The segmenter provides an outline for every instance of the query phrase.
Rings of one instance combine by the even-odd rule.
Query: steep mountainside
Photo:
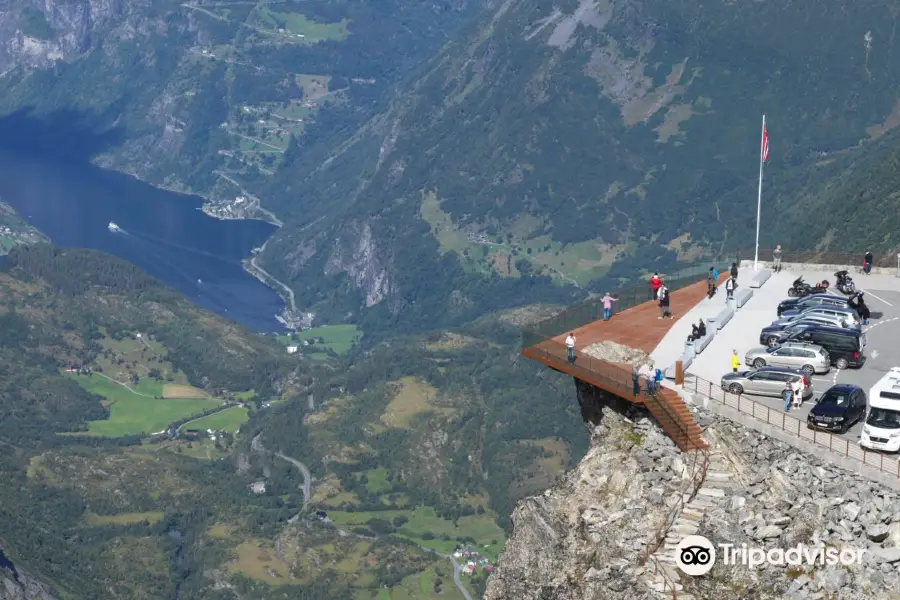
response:
[[[40,2],[17,0],[0,4],[0,112],[29,109],[43,116],[54,116],[54,126],[42,136],[17,135],[17,146],[82,158],[85,152],[95,153],[102,164],[135,174],[157,184],[194,191],[220,201],[233,200],[247,186],[264,180],[277,169],[289,140],[313,125],[323,109],[335,125],[347,129],[371,114],[380,96],[423,56],[438,47],[468,10],[468,0],[437,0],[430,2],[391,0],[374,5],[363,2],[216,2],[75,0]],[[84,138],[105,132],[102,147],[92,147]],[[245,203],[239,212],[255,214]]]
[[[634,266],[672,268],[675,262],[752,243],[762,113],[767,113],[771,151],[766,176],[764,220],[772,225],[803,189],[840,181],[843,165],[897,126],[900,65],[893,54],[895,7],[888,2],[821,4],[668,2],[655,0],[578,1],[509,0],[492,3],[484,17],[453,41],[430,63],[428,73],[395,97],[390,110],[369,123],[349,145],[326,140],[338,152],[326,152],[316,139],[300,138],[265,194],[274,210],[291,222],[268,244],[263,262],[294,285],[307,304],[333,300],[330,291],[341,282],[358,292],[361,306],[382,302],[397,312],[422,299],[422,280],[410,273],[428,273],[432,305],[440,308],[460,295],[474,303],[494,301],[495,293],[470,293],[460,272],[512,278],[541,272],[563,283],[587,284],[596,278],[634,276]],[[798,222],[765,228],[763,243],[804,241],[824,233],[819,221],[806,239]]]

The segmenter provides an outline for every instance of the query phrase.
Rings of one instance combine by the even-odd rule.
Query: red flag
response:
[[[769,148],[767,130],[765,124],[763,127],[762,139],[761,158],[762,162],[767,162],[769,155]]]

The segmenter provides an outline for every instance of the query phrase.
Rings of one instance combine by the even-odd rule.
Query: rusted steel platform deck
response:
[[[566,332],[522,349],[521,354],[558,371],[570,375],[624,399],[645,405],[664,429],[682,450],[704,449],[707,445],[701,437],[701,431],[683,400],[675,391],[665,388],[659,389],[655,395],[648,395],[643,381],[639,393],[635,395],[631,366],[598,359],[581,352],[585,347],[608,340],[649,353],[655,349],[678,319],[706,296],[707,286],[704,280],[670,292],[670,310],[673,318],[661,319],[658,302],[650,300],[614,314],[609,321],[598,320],[573,329],[576,340],[575,362],[568,361],[565,345]],[[727,275],[720,275],[719,284],[727,279]]]

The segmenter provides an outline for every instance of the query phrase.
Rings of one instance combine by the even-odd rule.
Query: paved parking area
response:
[[[900,278],[884,275],[853,275],[858,288],[866,293],[866,301],[872,314],[869,327],[865,329],[868,341],[864,353],[867,357],[866,364],[861,369],[832,370],[827,374],[813,376],[815,399],[835,383],[857,384],[868,394],[871,387],[891,368],[900,365]],[[811,272],[793,273],[784,272],[774,275],[762,288],[754,291],[754,296],[716,336],[704,352],[697,357],[687,372],[719,385],[722,375],[730,371],[731,352],[736,349],[742,361],[747,350],[759,346],[759,331],[777,318],[776,307],[780,301],[787,298],[787,290],[800,273],[811,284],[825,277],[834,285],[831,273]],[[755,400],[774,409],[784,410],[781,399],[761,396],[751,396]],[[858,441],[863,424],[857,424],[843,436],[853,441]],[[799,410],[791,412],[796,417],[804,419],[815,402],[806,402]],[[692,319],[690,312],[684,319]],[[836,291],[835,295],[844,296]]]

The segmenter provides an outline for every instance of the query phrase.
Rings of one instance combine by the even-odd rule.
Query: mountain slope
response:
[[[789,200],[797,186],[772,183],[796,181],[826,153],[859,153],[859,147],[895,128],[900,64],[893,56],[894,7],[889,2],[843,3],[827,11],[819,4],[661,2],[654,0],[547,2],[540,0],[510,0],[494,4],[430,63],[428,73],[395,97],[390,110],[367,124],[350,144],[337,145],[332,137],[328,154],[311,137],[298,139],[266,192],[271,206],[291,223],[276,234],[263,258],[270,271],[291,282],[309,304],[331,302],[336,285],[358,290],[361,306],[384,302],[398,312],[421,286],[418,273],[432,272],[433,306],[442,307],[462,292],[459,280],[446,274],[460,272],[509,278],[541,272],[561,283],[589,284],[592,280],[635,276],[635,266],[672,269],[676,263],[753,242],[761,113],[768,113],[771,153],[765,194],[772,207]],[[495,292],[463,295],[471,302],[496,301]],[[825,169],[818,183],[841,175]]]

